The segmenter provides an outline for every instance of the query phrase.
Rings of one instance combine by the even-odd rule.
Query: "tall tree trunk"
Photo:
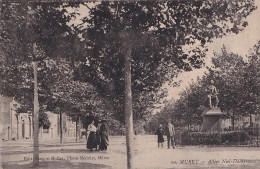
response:
[[[17,140],[19,140],[19,116],[20,115],[16,114],[17,120]]]
[[[34,131],[33,129],[34,135],[34,143],[33,160],[33,167],[39,167],[39,139],[38,135],[39,131],[39,122],[38,118],[39,108],[38,94],[38,90],[37,73],[38,75],[37,68],[37,62],[35,61],[33,62],[34,78],[34,113],[33,119],[34,125]],[[34,53],[35,51],[35,43],[34,45]]]
[[[128,169],[133,169],[134,167],[134,149],[133,144],[134,138],[133,121],[132,102],[131,80],[131,49],[130,47],[126,47],[126,53],[124,57],[124,67],[125,85],[125,118],[126,132],[126,136],[127,154],[127,165]]]
[[[12,122],[13,120],[12,119],[13,113],[13,109],[11,107],[10,113],[11,111],[10,118],[10,138],[13,139],[13,134],[12,130],[13,126]]]
[[[249,113],[250,119],[250,128],[252,125],[252,113],[251,112]]]
[[[188,131],[192,130],[191,129],[191,116],[189,112],[188,119]]]
[[[62,121],[62,112],[60,108],[60,144],[64,143],[63,142],[63,129],[62,126],[63,128]]]
[[[235,128],[235,114],[233,109],[232,111],[232,128],[233,132]]]
[[[76,115],[76,143],[78,140],[78,115]]]
[[[80,140],[81,138],[81,118],[80,117],[82,116],[79,116],[78,119],[78,126],[79,124],[78,131],[78,136]]]

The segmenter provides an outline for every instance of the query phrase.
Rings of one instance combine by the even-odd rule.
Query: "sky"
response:
[[[248,20],[248,26],[242,31],[238,34],[231,34],[219,39],[212,40],[214,41],[207,46],[209,46],[205,61],[205,66],[206,66],[210,66],[212,57],[214,52],[218,52],[217,53],[221,52],[221,48],[225,45],[227,49],[228,52],[231,52],[236,53],[245,57],[245,56],[249,54],[249,50],[256,44],[259,39],[260,41],[260,0],[255,0],[255,3],[257,7],[257,9],[250,14],[246,19],[247,22]],[[167,99],[172,99],[177,100],[179,97],[179,92],[186,88],[192,80],[192,79],[196,80],[198,76],[202,77],[206,69],[204,66],[203,68],[194,70],[190,72],[181,73],[177,79],[177,80],[181,80],[183,81],[180,85],[179,87],[169,88],[168,89],[169,97],[168,95]]]

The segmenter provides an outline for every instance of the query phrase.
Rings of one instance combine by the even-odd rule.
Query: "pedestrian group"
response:
[[[164,129],[162,124],[159,124],[159,126],[156,133],[158,137],[157,143],[158,141],[158,146],[159,148],[163,148],[164,139],[163,136],[166,135],[167,137],[168,148],[169,150],[172,145],[173,149],[175,148],[175,131],[174,126],[171,122],[171,120],[169,120],[167,124],[165,129]]]
[[[86,137],[87,143],[86,148],[92,151],[96,150],[97,151],[103,151],[107,150],[107,146],[109,145],[108,134],[108,128],[106,122],[106,120],[101,120],[103,121],[98,120],[97,124],[95,126],[95,122],[96,121],[92,120],[91,121],[87,128]]]

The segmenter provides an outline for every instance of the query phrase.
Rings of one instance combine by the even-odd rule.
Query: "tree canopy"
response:
[[[64,95],[63,88],[57,85],[66,85],[73,89],[73,84],[78,90],[74,92],[83,94],[82,89],[87,90],[92,86],[99,96],[103,103],[109,105],[116,118],[123,122],[124,89],[123,64],[124,47],[128,46],[131,50],[132,62],[132,87],[134,104],[134,119],[140,119],[153,110],[154,106],[168,93],[160,87],[166,82],[173,83],[173,79],[183,70],[190,70],[203,66],[203,58],[207,49],[206,44],[214,38],[219,38],[231,32],[238,33],[247,25],[245,18],[255,9],[254,2],[250,0],[234,2],[227,0],[210,2],[202,1],[136,2],[101,2],[89,7],[89,13],[83,20],[83,25],[69,25],[68,23],[79,14],[74,11],[69,13],[68,8],[75,9],[81,6],[76,3],[11,3],[7,2],[2,5],[0,46],[1,50],[1,94],[13,97],[18,101],[27,106],[26,111],[32,111],[32,74],[31,61],[37,60],[39,69],[39,100],[41,105],[47,104],[50,100],[54,102],[54,90],[59,88],[59,98],[71,98],[75,93],[70,89],[71,94]],[[56,83],[54,79],[58,73],[69,68],[73,75],[68,78],[67,74],[63,76],[66,80],[62,79],[60,84]],[[56,72],[53,67],[64,64],[69,66]],[[33,42],[37,42],[37,54],[32,53]],[[200,44],[187,50],[187,45]],[[71,100],[72,104],[78,104],[79,98],[76,102]],[[69,105],[63,100],[61,105]],[[76,79],[82,82],[72,82]],[[83,5],[89,6],[88,2]],[[55,63],[50,67],[51,62]],[[84,107],[81,105],[76,107]]]
[[[55,67],[59,65],[59,58],[63,58],[67,59],[67,55],[72,53],[63,49],[70,45],[69,37],[71,29],[67,24],[75,14],[69,14],[66,9],[67,4],[57,3],[11,3],[7,2],[2,4],[2,12],[0,24],[1,32],[0,40],[1,54],[1,67],[0,65],[1,73],[1,94],[7,96],[12,97],[23,105],[22,111],[31,113],[33,104],[33,71],[31,63],[33,61],[38,61],[39,99],[40,104],[43,105],[52,97],[51,89],[54,81],[52,74],[58,73],[52,71],[50,65],[51,61],[56,63]],[[37,43],[36,54],[33,50],[33,43]]]
[[[42,110],[51,111],[55,113],[63,112],[75,119],[77,114],[84,117],[87,112],[99,112],[99,116],[109,118],[113,117],[110,112],[113,112],[105,100],[97,93],[95,87],[88,83],[75,81],[73,74],[75,64],[74,60],[82,54],[80,38],[76,31],[78,29],[69,23],[78,15],[74,8],[79,7],[79,3],[11,3],[5,2],[3,5],[0,23],[1,33],[0,40],[1,54],[0,75],[1,79],[0,90],[0,94],[13,98],[21,104],[18,112],[28,113],[32,113],[33,109],[33,71],[31,62],[36,60],[38,69],[38,82],[39,102]],[[36,42],[36,53],[33,52],[33,43]]]
[[[255,8],[253,1],[249,0],[245,1],[231,1],[227,0],[210,2],[204,1],[197,1],[137,2],[102,2],[92,7],[89,7],[90,11],[88,16],[83,19],[83,23],[78,28],[84,39],[82,48],[84,54],[79,56],[75,74],[77,80],[88,82],[97,88],[100,93],[111,102],[119,119],[123,122],[124,88],[124,62],[125,48],[130,49],[132,60],[132,86],[133,96],[134,118],[142,118],[148,111],[146,109],[151,107],[167,94],[160,90],[165,81],[171,83],[180,71],[186,70],[188,71],[203,66],[203,59],[207,49],[206,44],[214,38],[219,38],[231,32],[238,33],[248,24],[245,19]],[[187,45],[192,45],[196,43],[200,45],[187,50]]]
[[[206,89],[210,84],[210,80],[214,80],[215,85],[219,92],[219,107],[226,115],[226,117],[231,117],[234,121],[240,117],[259,113],[260,104],[259,99],[259,81],[260,77],[259,70],[259,64],[260,56],[259,49],[260,43],[258,42],[251,51],[250,55],[243,58],[242,56],[227,51],[225,46],[223,46],[221,53],[215,53],[215,55],[212,59],[212,66],[208,68],[208,72],[201,78],[192,83],[180,93],[180,98],[176,102],[167,104],[156,116],[152,118],[147,126],[148,129],[160,123],[165,122],[170,118],[175,120],[175,125],[180,126],[185,126],[193,124],[199,124],[203,121],[201,117],[204,112],[209,109],[209,104]]]

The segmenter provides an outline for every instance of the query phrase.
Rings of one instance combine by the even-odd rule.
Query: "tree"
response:
[[[38,130],[38,122],[39,100],[42,104],[46,97],[45,93],[48,93],[48,89],[46,89],[44,78],[40,79],[38,85],[38,64],[40,65],[47,57],[56,58],[61,56],[65,53],[62,53],[66,47],[62,42],[66,41],[66,34],[71,30],[67,23],[75,14],[69,15],[65,15],[66,11],[65,6],[62,6],[62,3],[26,3],[28,2],[14,3],[7,2],[1,3],[2,7],[0,24],[1,32],[0,40],[1,58],[1,62],[5,64],[0,66],[1,72],[1,76],[3,80],[1,86],[1,94],[13,97],[18,101],[24,105],[24,109],[32,112],[32,100],[34,100],[34,144],[33,167],[39,167],[39,161]],[[31,96],[34,92],[34,98]],[[33,70],[31,64],[31,63],[33,63]],[[40,90],[37,89],[39,85]],[[35,47],[37,44],[37,50]]]
[[[212,58],[212,66],[208,67],[208,71],[201,79],[197,79],[196,83],[192,83],[179,95],[181,96],[180,101],[177,101],[176,110],[181,114],[186,114],[186,116],[181,118],[188,119],[185,123],[192,124],[199,124],[202,122],[201,115],[209,109],[208,94],[206,90],[209,85],[211,80],[214,80],[215,85],[219,92],[219,106],[222,111],[227,112],[228,117],[232,111],[233,123],[236,115],[235,113],[239,114],[239,110],[243,115],[243,107],[244,99],[242,89],[245,84],[244,82],[245,64],[242,57],[236,54],[231,53],[227,53],[226,49],[224,46],[221,53],[217,54]]]
[[[243,92],[244,94],[243,102],[244,104],[244,112],[250,116],[250,124],[252,125],[251,115],[254,114],[258,114],[258,113],[260,109],[260,101],[259,99],[260,95],[259,91],[260,75],[259,71],[260,71],[259,67],[260,61],[260,42],[259,40],[252,50],[249,56],[248,57],[248,62],[247,60],[244,76],[244,83],[245,83]]]
[[[41,111],[39,113],[39,128],[42,127],[45,129],[49,129],[51,124],[49,120],[48,116],[45,112]]]
[[[176,113],[174,109],[175,109],[176,103],[174,100],[170,100],[165,102],[165,106],[158,112],[154,115],[147,119],[147,121],[141,120],[146,123],[145,124],[144,129],[145,127],[145,131],[151,134],[155,134],[157,129],[160,123],[161,124],[167,124],[169,119],[171,119],[172,120],[175,114]],[[175,126],[177,126],[176,123],[175,124],[174,122]],[[176,120],[179,121],[180,119]]]
[[[237,54],[227,52],[225,46],[223,46],[221,53],[215,53],[212,59],[212,66],[208,68],[208,73],[205,73],[202,79],[197,79],[197,83],[191,83],[190,86],[181,93],[181,99],[176,101],[175,108],[177,113],[187,116],[182,117],[182,116],[177,117],[179,120],[183,118],[185,119],[189,119],[193,116],[199,117],[204,111],[208,109],[208,101],[206,89],[209,84],[210,80],[214,80],[216,86],[219,91],[219,106],[222,111],[227,113],[227,117],[232,117],[233,128],[234,130],[235,121],[237,117],[246,116],[250,116],[257,113],[259,105],[258,99],[259,95],[257,86],[259,77],[258,68],[258,64],[257,45],[256,45],[252,54],[248,57],[248,61],[244,60],[243,57]],[[201,122],[200,119],[193,118],[190,123],[196,123]]]
[[[71,64],[64,59],[60,59],[59,61],[49,60],[48,65],[52,71],[48,73],[48,78],[53,80],[49,85],[51,96],[46,104],[47,106],[47,110],[59,113],[65,113],[69,116],[78,124],[79,118],[84,119],[87,113],[94,112],[98,112],[102,115],[105,114],[104,110],[110,111],[104,103],[101,97],[97,93],[94,87],[90,84],[77,81],[73,81],[73,70]],[[62,144],[62,134],[60,134],[61,139],[60,140]],[[75,132],[78,133],[78,130]]]
[[[73,48],[71,52],[67,52],[70,44],[69,40],[73,34],[72,28],[67,24],[76,13],[67,14],[66,6],[76,7],[78,4],[47,3],[37,3],[29,4],[25,3],[15,4],[5,3],[1,23],[1,49],[2,57],[6,64],[2,67],[3,71],[14,75],[21,69],[31,70],[31,61],[37,61],[39,65],[47,58],[59,58],[65,56],[72,61],[75,70],[75,79],[86,82],[96,87],[101,96],[108,99],[119,118],[124,119],[127,124],[128,145],[128,167],[133,169],[132,162],[132,138],[133,133],[131,97],[132,95],[136,113],[141,106],[135,108],[136,102],[140,102],[141,96],[151,96],[142,100],[150,104],[143,104],[144,109],[149,108],[156,100],[163,82],[170,81],[182,70],[202,67],[206,41],[210,42],[214,37],[219,38],[229,32],[237,33],[247,24],[243,19],[256,8],[251,0],[233,2],[228,0],[223,2],[190,1],[156,2],[103,2],[90,9],[90,15],[83,20],[88,26],[85,30],[78,30],[77,34],[82,33],[85,38],[83,42],[83,55],[75,57],[71,55],[77,48]],[[9,95],[15,97],[19,100],[28,95],[24,91],[21,96],[16,88],[24,88],[32,92],[32,80],[24,80],[20,77],[7,84],[8,78],[4,76],[5,80],[4,86],[11,91]],[[185,52],[184,45],[200,42],[200,46]],[[36,41],[38,48],[43,54],[35,55],[31,47]],[[23,76],[32,77],[32,73],[26,73],[22,72]],[[124,108],[124,104],[126,108],[126,113],[122,114]],[[41,88],[41,81],[39,77],[39,88]],[[76,40],[76,45],[82,45]],[[50,90],[43,90],[46,94]],[[39,102],[41,99],[39,90]],[[128,92],[124,94],[126,88]]]
[[[213,69],[210,70],[212,74],[216,77],[216,81],[218,82],[219,96],[219,101],[220,99],[219,105],[222,110],[228,113],[227,114],[227,115],[232,117],[233,129],[235,124],[235,119],[239,116],[245,115],[246,113],[245,109],[243,108],[244,102],[244,88],[246,84],[245,83],[244,79],[246,64],[242,57],[237,54],[232,53],[228,53],[225,48],[223,46],[222,51],[220,54],[215,54],[215,56],[212,60],[213,64]]]
[[[206,74],[202,79],[198,78],[196,81],[192,81],[189,86],[188,86],[179,94],[180,98],[174,102],[168,102],[160,112],[158,115],[161,123],[167,123],[167,119],[173,119],[174,121],[175,126],[177,126],[182,127],[187,126],[189,130],[192,124],[196,125],[201,124],[202,120],[201,116],[204,111],[208,109],[208,104],[206,88],[209,83],[207,78],[206,80]]]
[[[164,82],[171,81],[182,70],[191,70],[202,66],[205,49],[205,44],[214,38],[218,38],[223,36],[230,32],[238,33],[247,24],[244,20],[255,8],[253,1],[216,1],[212,2],[202,1],[191,1],[145,2],[102,2],[90,9],[90,14],[83,19],[83,23],[87,24],[86,28],[82,30],[85,46],[85,55],[78,59],[81,61],[78,67],[77,79],[94,85],[102,95],[110,100],[120,117],[125,116],[125,120],[127,132],[127,144],[128,168],[133,168],[133,151],[132,147],[133,135],[132,90],[134,98],[133,106],[137,103],[142,95],[148,93],[157,93]],[[189,44],[193,44],[198,41],[201,45],[185,53],[183,46]],[[125,108],[125,113],[121,115],[121,111]],[[151,106],[143,104],[144,107]],[[230,29],[229,25],[233,25]]]

